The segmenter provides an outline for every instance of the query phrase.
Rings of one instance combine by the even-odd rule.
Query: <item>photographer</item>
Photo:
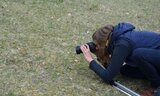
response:
[[[91,53],[93,53],[96,55],[97,59],[105,68],[104,68],[100,65],[92,58],[90,50],[90,46],[87,44],[79,46],[84,55],[85,59],[89,62],[89,66],[91,70],[92,70],[104,80],[105,82],[110,83],[115,76],[120,72],[123,75],[134,78],[142,79],[146,79],[150,81],[153,88],[158,88],[160,85],[160,34],[154,33],[155,32],[138,31],[134,31],[135,27],[131,24],[127,23],[119,23],[119,24],[115,26],[109,25],[103,27],[99,29],[92,35],[93,43],[94,43],[96,47],[96,51]],[[126,64],[123,63],[125,62]]]

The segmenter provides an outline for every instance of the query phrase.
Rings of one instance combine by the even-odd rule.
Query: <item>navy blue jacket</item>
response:
[[[111,62],[110,63],[106,69],[103,68],[94,60],[90,62],[90,69],[91,69],[105,81],[109,83],[116,75],[120,70],[120,69],[125,61],[131,56],[133,51],[137,48],[145,48],[160,49],[160,34],[154,33],[156,32],[141,31],[137,31],[133,30],[136,28],[131,24],[127,23],[119,23],[118,25],[114,26],[114,27],[109,45],[106,51],[108,51],[112,56]]]

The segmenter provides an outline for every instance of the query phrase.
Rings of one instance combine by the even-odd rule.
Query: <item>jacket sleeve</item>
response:
[[[126,58],[129,54],[131,51],[131,46],[128,42],[128,41],[123,40],[119,40],[114,47],[114,48],[111,61],[106,70],[105,68],[104,68],[100,65],[94,60],[91,61],[89,67],[92,70],[100,77],[105,81],[108,83],[110,83],[115,76],[119,72],[121,67],[122,67],[124,62]]]

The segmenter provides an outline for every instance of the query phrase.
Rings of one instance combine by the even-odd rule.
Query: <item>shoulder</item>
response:
[[[113,50],[118,47],[122,47],[120,48],[124,47],[132,50],[133,48],[134,50],[134,42],[127,38],[123,37],[120,37],[115,40],[109,43],[109,45],[107,49],[108,49],[108,51],[110,54],[113,53]]]
[[[132,45],[129,39],[127,38],[121,38],[115,41],[115,46],[122,46],[131,47]]]

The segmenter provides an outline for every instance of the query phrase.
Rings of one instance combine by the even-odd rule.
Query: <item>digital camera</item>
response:
[[[96,45],[92,42],[88,42],[87,45],[88,45],[91,52],[94,53],[96,50]],[[78,54],[82,53],[82,52],[80,48],[80,46],[76,46],[76,54]]]

